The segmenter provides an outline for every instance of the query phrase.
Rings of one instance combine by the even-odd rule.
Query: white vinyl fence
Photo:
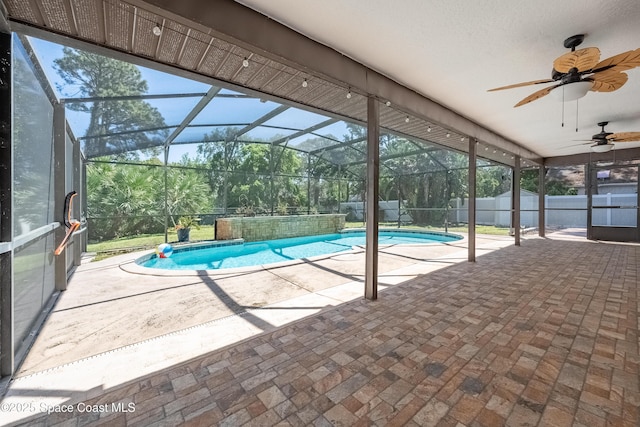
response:
[[[585,228],[587,224],[587,195],[564,195],[562,196],[545,196],[545,226],[562,228],[577,227]],[[637,226],[637,215],[635,207],[637,203],[637,194],[602,194],[593,196],[593,206],[623,206],[628,208],[618,209],[593,209],[592,224],[598,226],[626,226],[633,227]],[[511,196],[509,192],[496,197],[476,199],[476,224],[481,225],[493,225],[501,227],[511,227]],[[538,227],[538,195],[524,190],[521,193],[521,227]],[[450,218],[451,222],[468,223],[468,199],[454,201],[455,208],[451,213]]]
[[[637,225],[637,194],[608,194],[604,195],[593,195],[593,206],[620,206],[624,208],[612,209],[593,209],[592,224],[596,226],[623,226],[636,227]]]
[[[380,221],[394,222],[398,221],[398,216],[400,213],[400,220],[404,223],[411,223],[412,219],[410,215],[406,213],[404,208],[407,202],[403,201],[399,210],[399,200],[391,200],[387,201],[378,201]],[[339,213],[345,213],[349,214],[349,219],[354,219],[361,222],[364,218],[365,212],[365,202],[341,202],[339,206]]]

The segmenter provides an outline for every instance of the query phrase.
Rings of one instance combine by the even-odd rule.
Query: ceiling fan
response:
[[[597,123],[601,128],[601,132],[592,136],[592,138],[587,144],[595,143],[591,146],[591,150],[595,152],[606,152],[611,150],[614,146],[614,142],[619,142],[617,143],[640,141],[640,132],[620,132],[616,133],[606,132],[604,128],[610,122],[606,121]]]
[[[577,50],[575,48],[583,42],[585,35],[581,34],[569,37],[564,42],[564,46],[572,50],[559,57],[554,61],[551,79],[545,79],[526,82],[491,89],[488,91],[495,91],[533,85],[553,83],[557,84],[535,92],[518,102],[515,108],[541,98],[553,92],[562,101],[575,100],[585,95],[588,91],[603,92],[611,92],[617,90],[626,83],[628,76],[624,71],[640,66],[640,48],[622,53],[600,61],[600,50],[594,46]]]

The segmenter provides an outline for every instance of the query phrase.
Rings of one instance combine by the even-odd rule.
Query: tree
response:
[[[178,217],[183,216],[194,216],[212,212],[214,197],[207,182],[207,178],[201,172],[197,170],[186,168],[187,166],[191,166],[191,162],[185,153],[177,166],[184,166],[179,168],[169,168],[167,175],[167,211],[174,226]]]
[[[348,200],[350,195],[359,194],[364,198],[364,166],[366,155],[366,141],[359,136],[358,127],[348,124],[347,129],[354,129],[342,137],[342,144],[333,134],[322,137],[309,138],[298,145],[299,149],[311,152],[308,173],[310,180],[310,206],[321,212],[338,211],[340,202]],[[304,156],[303,161],[307,163],[307,156]]]
[[[279,206],[299,207],[306,203],[306,197],[301,188],[301,179],[303,160],[299,154],[283,146],[271,144],[267,141],[256,140],[253,144],[235,142],[233,136],[238,130],[234,128],[226,128],[222,130],[217,130],[205,136],[205,142],[198,147],[198,154],[213,171],[209,183],[212,191],[218,195],[217,199],[224,207],[245,207],[262,213],[271,212],[272,205],[274,210]],[[273,140],[280,139],[280,136],[274,136]]]
[[[388,188],[389,196],[402,200],[406,205],[415,223],[427,225],[442,225],[451,199],[462,197],[467,194],[467,157],[458,153],[441,149],[435,149],[420,142],[414,142],[402,137],[390,135],[384,135],[381,139],[380,155],[381,161],[381,174],[380,181],[381,195],[384,188]],[[384,176],[390,174],[394,177],[392,182]]]
[[[524,190],[530,191],[534,193],[538,193],[538,187],[539,173],[537,169],[527,169],[521,171],[520,187]]]
[[[165,129],[157,129],[165,125],[164,119],[157,109],[141,99],[119,100],[106,99],[87,103],[68,103],[68,109],[88,113],[90,117],[85,137],[84,153],[87,158],[112,154],[131,159],[138,156],[132,152],[141,149],[161,146],[169,132]],[[140,71],[135,65],[109,58],[65,47],[63,51],[63,57],[54,60],[54,67],[67,85],[60,88],[61,92],[74,93],[83,97],[104,98],[144,95],[148,89],[147,82],[142,79]],[[134,132],[142,129],[156,129],[146,132]],[[157,148],[153,154],[159,153]]]
[[[545,195],[577,195],[577,189],[573,187],[568,186],[561,181],[556,180],[552,180],[545,183]]]
[[[87,169],[87,178],[88,198],[87,202],[89,225],[89,239],[93,241],[99,241],[145,233],[158,233],[163,231],[164,220],[161,194],[164,190],[162,168],[157,165],[147,167],[143,166],[121,165],[110,163],[91,163]]]
[[[577,191],[574,187],[566,185],[563,181],[556,179],[549,179],[545,184],[545,195],[577,195]],[[539,172],[537,169],[530,169],[521,171],[521,189],[527,190],[535,193],[539,192],[538,186]]]
[[[476,197],[480,198],[491,197],[495,197],[511,190],[511,172],[509,168],[505,166],[490,166],[486,167],[481,167],[477,168],[476,187]]]
[[[91,163],[87,169],[89,234],[90,241],[99,241],[140,234],[164,232],[165,217],[164,178],[164,168],[159,160],[151,159],[139,165],[127,165],[108,163]],[[167,175],[167,195],[168,213],[174,225],[178,217],[184,215],[197,215],[211,211],[213,201],[206,180],[196,170],[183,168],[169,168]]]

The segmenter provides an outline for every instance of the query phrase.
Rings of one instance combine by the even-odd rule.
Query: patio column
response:
[[[54,199],[54,211],[53,218],[56,223],[61,224],[56,229],[54,233],[56,242],[60,242],[65,238],[65,232],[64,222],[65,220],[64,211],[66,191],[65,181],[66,177],[66,157],[65,153],[66,145],[66,128],[65,109],[64,102],[59,102],[53,104],[53,120],[54,168],[53,177]],[[67,251],[55,257],[55,277],[54,281],[56,290],[63,291],[67,289],[67,280],[66,261]]]
[[[379,187],[379,103],[375,97],[369,96],[367,102],[367,171],[366,204],[367,215],[366,220],[366,252],[365,275],[365,298],[371,300],[377,300],[378,276],[378,209]]]
[[[476,161],[477,151],[476,140],[473,138],[468,138],[469,149],[468,170],[468,262],[475,262],[476,230],[476,176],[477,168]]]
[[[540,237],[545,237],[545,220],[546,222],[545,213],[546,204],[545,195],[545,168],[543,163],[539,168],[538,187],[538,192],[539,196],[538,203],[538,233]]]
[[[520,247],[520,210],[521,212],[520,203],[520,156],[516,155],[514,162],[512,186],[512,224],[514,231],[515,245]]]

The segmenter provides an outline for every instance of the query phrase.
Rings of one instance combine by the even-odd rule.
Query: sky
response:
[[[198,115],[192,123],[197,124],[210,124],[237,123],[241,126],[251,122],[280,105],[270,101],[262,102],[255,99],[240,99],[216,98]],[[149,94],[168,94],[205,93],[210,89],[210,85],[144,67],[138,66],[143,79],[147,81]],[[63,46],[36,38],[28,37],[49,80],[60,98],[74,98],[73,89],[66,85],[54,69],[54,60],[63,56]],[[179,125],[200,99],[199,97],[146,100],[149,104],[158,109],[163,116],[167,125]],[[302,129],[323,121],[329,118],[298,109],[292,108],[266,123],[272,126],[281,126]],[[85,136],[88,125],[89,114],[73,111],[67,108],[67,119],[76,137]],[[293,134],[295,130],[288,131],[259,126],[243,137],[265,139]],[[186,129],[175,141],[197,141],[216,127],[200,127]],[[170,149],[170,161],[177,161],[185,152],[194,158],[197,144],[174,146]],[[348,133],[344,122],[339,122],[322,130],[318,130],[320,134],[342,137]],[[305,136],[290,142],[293,146],[310,136]],[[238,93],[223,89],[220,93]],[[61,92],[57,87],[63,87]]]

